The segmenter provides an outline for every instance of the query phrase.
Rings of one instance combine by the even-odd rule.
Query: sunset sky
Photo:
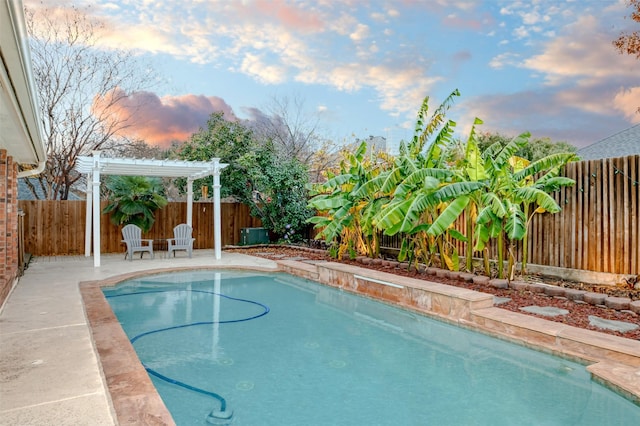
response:
[[[537,0],[518,1],[484,0],[367,1],[351,0],[285,1],[281,0],[155,1],[148,0],[96,1],[22,0],[27,8],[64,8],[73,4],[105,25],[100,48],[132,49],[163,78],[153,91],[132,94],[132,100],[145,99],[138,126],[131,130],[133,136],[161,146],[185,138],[202,126],[213,111],[225,111],[226,115],[251,120],[267,109],[272,97],[302,97],[309,112],[320,116],[323,136],[340,143],[373,136],[385,136],[392,146],[412,136],[416,114],[423,98],[430,95],[432,110],[457,87],[461,93],[449,116],[458,123],[459,136],[464,137],[475,116],[485,121],[480,130],[514,136],[524,131],[583,147],[640,122],[640,59],[618,53],[611,44],[621,31],[638,29],[624,0]]]

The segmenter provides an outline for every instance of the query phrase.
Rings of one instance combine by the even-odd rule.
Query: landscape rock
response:
[[[630,298],[618,297],[607,297],[605,300],[605,305],[610,308],[618,310],[622,310],[629,309],[631,300]]]
[[[500,288],[505,289],[509,288],[509,284],[508,280],[504,279],[491,279],[488,284],[495,288]]]
[[[588,303],[594,305],[603,305],[607,296],[604,294],[598,293],[588,292],[583,295],[583,300]]]

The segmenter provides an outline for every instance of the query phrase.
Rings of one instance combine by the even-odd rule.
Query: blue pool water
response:
[[[640,407],[591,380],[584,366],[391,307],[384,304],[284,274],[229,271],[196,271],[151,276],[126,282],[103,291],[163,399],[178,425],[225,424],[230,414],[233,425],[633,425],[640,425]]]

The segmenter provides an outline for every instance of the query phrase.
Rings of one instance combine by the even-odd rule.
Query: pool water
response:
[[[178,425],[228,424],[225,418],[231,415],[232,425],[635,425],[640,423],[640,407],[592,380],[583,365],[457,327],[286,274],[227,271],[194,271],[151,276],[126,282],[103,291],[165,403]]]

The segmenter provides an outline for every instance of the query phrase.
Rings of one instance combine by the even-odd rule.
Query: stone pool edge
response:
[[[493,295],[471,290],[346,264],[331,262],[306,263],[292,260],[277,260],[278,265],[282,271],[323,284],[392,304],[456,325],[579,362],[586,365],[594,381],[604,385],[640,406],[640,341],[633,340],[595,331],[583,329],[495,307],[493,301]]]
[[[114,416],[119,424],[154,425],[176,425],[102,292],[102,287],[108,287],[133,278],[171,272],[220,269],[265,272],[285,272],[330,286],[385,302],[470,329],[584,363],[594,380],[616,391],[636,404],[640,406],[640,342],[574,327],[493,307],[493,295],[433,282],[399,276],[356,266],[330,262],[309,263],[289,260],[278,260],[278,269],[216,265],[201,267],[185,267],[154,269],[124,274],[100,280],[80,282],[79,286],[85,312]]]

